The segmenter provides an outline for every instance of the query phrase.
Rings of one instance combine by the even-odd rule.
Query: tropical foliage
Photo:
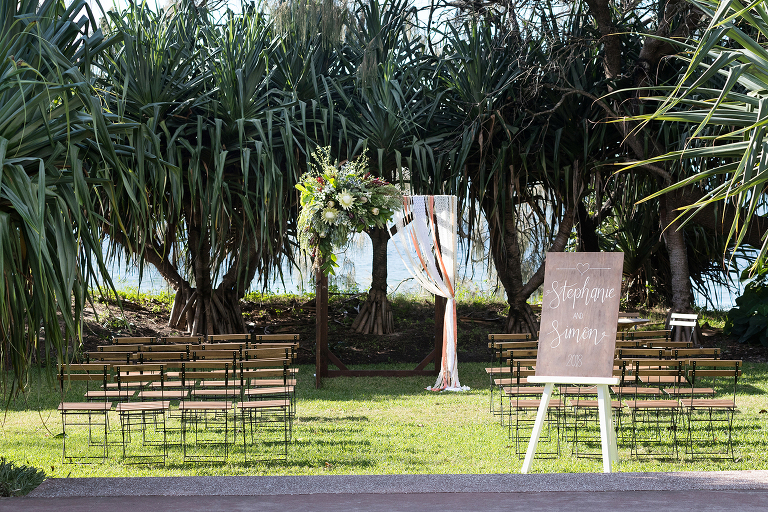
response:
[[[110,13],[109,30],[122,41],[99,59],[105,106],[122,121],[134,123],[137,128],[115,143],[131,150],[123,152],[122,164],[109,187],[105,188],[102,229],[112,243],[112,249],[141,267],[149,261],[177,291],[170,325],[194,333],[242,332],[244,328],[239,302],[257,275],[264,284],[281,269],[283,258],[291,256],[291,246],[286,242],[292,223],[293,188],[299,174],[300,156],[294,133],[302,129],[301,113],[289,110],[298,105],[286,83],[276,82],[276,62],[283,62],[281,40],[263,11],[246,6],[241,14],[228,13],[219,23],[208,10],[185,0],[164,11],[133,4],[123,13]]]
[[[768,347],[768,285],[765,275],[750,282],[746,287],[742,295],[736,299],[736,306],[728,312],[724,332],[738,337],[740,343],[759,344]]]
[[[688,177],[648,197],[649,199],[675,191],[687,194],[688,200],[681,210],[686,219],[696,220],[713,212],[722,218],[729,245],[749,244],[760,249],[752,269],[763,267],[768,257],[768,245],[765,235],[765,221],[761,218],[766,204],[765,187],[768,182],[768,150],[765,121],[768,116],[768,54],[761,40],[768,35],[768,11],[763,1],[744,4],[736,0],[719,1],[699,0],[693,2],[709,19],[708,25],[697,40],[687,44],[672,42],[685,50],[684,59],[689,62],[677,85],[661,88],[665,95],[650,98],[661,103],[655,113],[639,116],[642,120],[688,123],[692,128],[682,148],[649,160],[643,164],[679,162],[694,168]]]
[[[407,0],[299,0],[274,4],[243,4],[241,11],[215,15],[201,2],[181,0],[160,11],[134,1],[122,12],[109,13],[99,26],[84,0],[17,0],[0,4],[0,200],[0,329],[3,361],[22,375],[37,349],[46,348],[62,357],[79,342],[79,321],[93,277],[103,269],[102,237],[112,256],[156,268],[176,291],[170,326],[196,334],[243,331],[239,300],[250,287],[270,283],[294,257],[296,244],[325,258],[326,270],[332,269],[331,245],[362,229],[374,245],[372,286],[361,314],[386,311],[386,221],[397,204],[393,182],[409,193],[458,194],[466,222],[460,232],[473,239],[480,211],[488,225],[489,256],[510,303],[507,331],[536,330],[536,319],[526,302],[542,282],[545,252],[555,250],[623,250],[628,297],[637,302],[691,309],[691,285],[727,277],[722,255],[741,243],[761,248],[758,267],[766,258],[764,206],[768,57],[760,42],[768,33],[768,14],[763,3],[662,1],[618,4],[609,0],[546,3],[458,2],[431,5],[426,21]],[[679,224],[679,207],[697,215]],[[615,174],[616,164],[645,160]],[[309,173],[318,147],[318,168]],[[688,53],[670,59],[681,47]]]
[[[0,3],[0,361],[5,368],[12,368],[11,386],[25,387],[24,377],[33,357],[64,359],[67,350],[76,348],[81,336],[81,314],[87,302],[89,285],[94,283],[95,274],[103,271],[100,244],[93,200],[95,186],[102,184],[103,171],[114,167],[116,156],[109,142],[113,126],[102,109],[89,79],[91,58],[111,45],[113,40],[104,38],[84,0],[65,3],[59,0],[14,0]]]

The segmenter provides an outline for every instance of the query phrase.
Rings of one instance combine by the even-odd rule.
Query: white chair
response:
[[[697,341],[695,333],[697,325],[698,314],[671,313],[670,316],[669,326],[672,332],[671,339],[676,340],[679,338],[675,334],[675,329],[682,329],[684,334],[680,337],[680,341],[685,341],[692,342]]]

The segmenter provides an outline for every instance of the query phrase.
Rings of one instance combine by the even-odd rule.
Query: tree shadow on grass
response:
[[[347,421],[364,422],[368,422],[371,420],[366,416],[351,416],[333,417],[311,416],[299,416],[298,420],[302,422],[332,422]]]
[[[737,395],[746,395],[751,396],[760,395],[764,395],[765,391],[762,389],[754,386],[750,384],[738,384],[737,389]]]

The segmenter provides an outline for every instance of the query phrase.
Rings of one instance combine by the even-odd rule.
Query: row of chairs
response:
[[[612,407],[620,440],[629,443],[632,455],[638,457],[646,455],[678,457],[678,431],[685,430],[685,453],[691,457],[734,458],[733,419],[737,409],[735,399],[736,385],[741,373],[742,361],[722,360],[717,349],[673,348],[617,348],[613,374],[620,378],[620,385],[612,387]],[[500,416],[502,422],[509,421],[510,435],[515,438],[516,454],[523,456],[528,432],[539,405],[543,386],[527,384],[527,377],[535,374],[537,342],[528,335],[489,335],[489,345],[497,352],[500,363],[486,369],[491,379],[491,412]],[[599,446],[599,436],[594,433],[597,422],[597,389],[589,386],[561,386],[556,397],[550,402],[548,414],[557,441],[554,452],[560,453],[560,438],[573,441],[572,448],[576,455],[600,455],[583,449],[584,441]],[[658,446],[664,446],[665,452],[653,451]]]
[[[197,336],[171,336],[149,337],[114,337],[111,341],[112,345],[131,344],[186,344],[221,343],[242,342],[248,344],[252,344],[282,342],[294,342],[298,343],[300,334],[257,334],[245,333],[240,334],[201,335]]]
[[[59,374],[63,392],[66,384],[77,380],[86,382],[85,402],[62,402],[59,407],[65,431],[63,452],[64,462],[108,456],[108,414],[113,404],[120,420],[123,460],[150,463],[165,463],[169,446],[182,445],[184,462],[225,460],[238,432],[242,435],[244,461],[249,459],[249,447],[254,445],[254,433],[271,431],[273,441],[258,443],[262,448],[268,444],[276,448],[268,457],[286,459],[296,410],[296,370],[294,363],[299,335],[252,336],[247,334],[211,337],[137,338],[114,338],[112,344],[86,354],[86,363],[62,365]],[[74,457],[67,453],[67,424],[88,426],[87,444],[99,446],[101,454]],[[128,449],[139,431],[142,447],[160,447],[159,452],[128,456]],[[205,447],[206,455],[190,453],[190,446]],[[169,433],[177,437],[169,441]]]
[[[657,330],[655,331],[635,331],[619,333],[620,338],[616,343],[616,359],[622,359],[632,357],[648,357],[660,359],[674,359],[698,357],[720,358],[720,351],[716,348],[695,348],[691,342],[679,342],[671,341],[671,335],[669,330]],[[530,333],[524,334],[488,334],[488,347],[492,353],[492,366],[485,368],[491,379],[491,412],[501,414],[504,409],[502,405],[503,395],[499,395],[499,407],[495,407],[494,393],[497,387],[493,385],[494,379],[508,373],[514,362],[519,359],[525,365],[535,364],[538,346],[538,340]]]

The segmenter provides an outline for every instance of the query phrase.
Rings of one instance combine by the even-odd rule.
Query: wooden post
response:
[[[315,268],[316,288],[316,388],[320,388],[322,384],[322,379],[328,375],[328,312],[328,281],[327,276],[320,270],[319,265]]]
[[[444,321],[447,298],[435,295],[435,314],[434,321],[435,325],[434,358],[434,374],[438,375],[440,371],[443,357],[443,345]]]

